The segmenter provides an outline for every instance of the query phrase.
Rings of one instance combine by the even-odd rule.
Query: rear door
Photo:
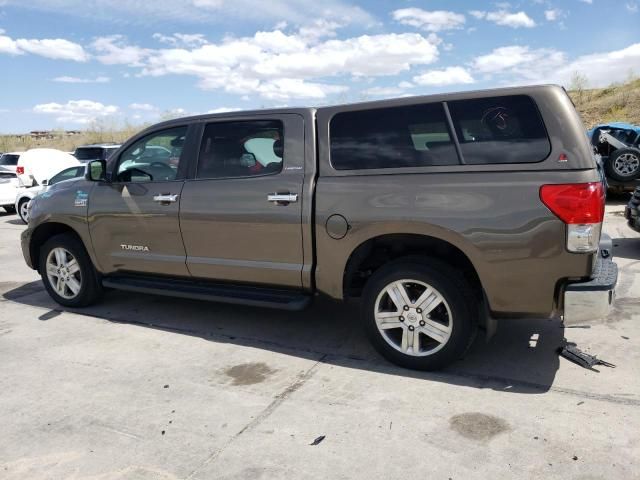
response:
[[[135,141],[123,151],[112,165],[111,182],[97,183],[91,192],[88,214],[91,235],[97,259],[103,273],[122,271],[184,276],[189,276],[185,263],[186,256],[179,226],[179,208],[186,170],[195,150],[192,146],[193,127],[179,125],[151,133]]]
[[[303,246],[301,222],[302,208],[302,189],[304,177],[304,118],[293,113],[247,118],[229,118],[203,124],[197,167],[191,180],[186,180],[182,195],[180,221],[186,252],[188,269],[194,277],[216,280],[278,285],[298,288],[302,286]]]

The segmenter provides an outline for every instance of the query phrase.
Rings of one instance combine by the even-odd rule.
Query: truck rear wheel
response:
[[[102,294],[102,287],[98,279],[93,265],[82,243],[72,235],[62,234],[53,237],[46,242],[40,250],[39,269],[46,290],[57,303],[67,307],[84,307],[92,304],[99,300]]]
[[[363,292],[362,319],[366,331],[373,345],[385,358],[403,367],[420,370],[434,370],[442,368],[461,357],[473,340],[477,323],[477,303],[469,284],[457,270],[442,262],[426,259],[402,259],[382,267],[374,273],[367,283]]]

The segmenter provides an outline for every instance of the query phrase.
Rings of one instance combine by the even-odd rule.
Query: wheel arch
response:
[[[40,247],[51,238],[57,235],[64,234],[69,234],[74,236],[83,246],[84,243],[80,234],[73,228],[67,224],[59,222],[46,222],[37,226],[32,233],[29,245],[29,253],[32,264],[39,270],[39,257]],[[88,250],[85,245],[85,250]]]
[[[459,247],[450,242],[434,236],[416,233],[393,233],[373,236],[360,243],[351,253],[344,268],[343,277],[343,298],[359,297],[366,283],[372,274],[386,263],[405,257],[437,258],[440,262],[445,262],[459,269],[476,292],[480,301],[485,301],[486,298],[478,272],[468,254]]]

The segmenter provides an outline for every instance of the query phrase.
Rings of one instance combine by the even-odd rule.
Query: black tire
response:
[[[16,213],[16,209],[15,206],[11,205],[7,206],[5,206],[3,207],[6,212],[10,214],[14,214]]]
[[[28,218],[25,218],[22,213],[23,207],[26,204],[31,200],[27,198],[23,198],[19,201],[18,206],[18,208],[17,212],[19,216],[23,223],[28,224]],[[14,210],[15,212],[15,207]]]
[[[640,150],[635,148],[622,148],[613,152],[613,153],[607,160],[605,164],[606,175],[615,180],[622,182],[632,181],[639,177],[640,177]],[[619,166],[615,163],[620,161],[620,157],[622,157],[628,162],[633,162],[630,171],[621,171]]]
[[[40,249],[39,262],[39,270],[45,287],[50,296],[58,303],[66,307],[85,307],[94,304],[102,297],[103,289],[97,273],[81,241],[73,235],[67,234],[60,234],[49,239]],[[77,261],[79,267],[80,279],[80,288],[76,295],[72,298],[66,298],[58,293],[55,288],[51,283],[47,274],[47,267],[46,263],[49,255],[56,248],[62,248],[69,252]]]
[[[407,257],[387,264],[375,272],[365,285],[361,307],[361,317],[366,333],[376,350],[391,362],[406,368],[418,370],[435,370],[443,368],[462,357],[474,339],[478,322],[478,298],[459,270],[435,259]],[[415,356],[404,353],[390,345],[378,328],[375,317],[376,301],[383,291],[391,282],[408,279],[427,284],[439,292],[448,305],[451,316],[449,323],[451,330],[450,336],[440,349],[426,356]]]

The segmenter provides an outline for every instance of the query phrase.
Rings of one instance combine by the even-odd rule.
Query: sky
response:
[[[284,106],[317,106],[403,96],[541,83],[558,83],[569,87],[576,74],[584,76],[590,88],[624,81],[640,72],[640,0],[542,0],[495,2],[468,0],[377,1],[327,0],[0,0],[0,133],[23,133],[33,130],[70,129],[150,123],[172,116]]]

